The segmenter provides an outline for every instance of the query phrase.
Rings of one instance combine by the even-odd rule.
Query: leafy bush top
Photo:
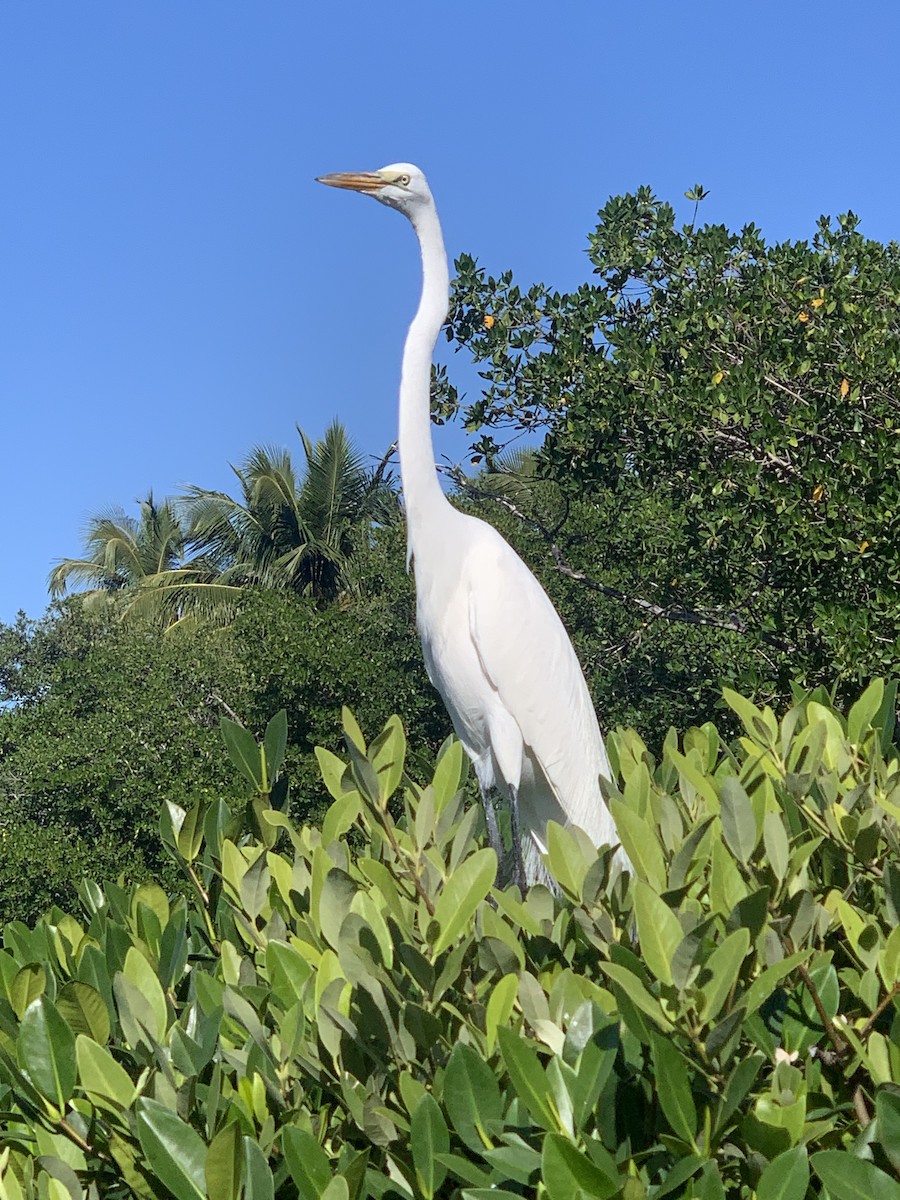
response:
[[[369,747],[347,712],[347,759],[319,750],[319,769],[334,800],[320,828],[297,828],[275,807],[286,726],[273,721],[261,749],[239,725],[226,728],[229,751],[253,790],[246,814],[232,814],[220,800],[163,812],[162,837],[190,884],[191,898],[170,899],[157,885],[82,887],[83,918],[52,909],[33,927],[7,924],[0,960],[0,1191],[4,1196],[236,1198],[489,1197],[782,1197],[900,1197],[900,763],[891,742],[896,689],[875,683],[842,719],[819,695],[803,699],[781,719],[728,693],[745,733],[728,747],[711,724],[668,739],[658,763],[633,731],[610,738],[615,775],[609,798],[637,877],[624,877],[576,831],[550,826],[548,862],[561,892],[496,888],[494,852],[480,846],[480,812],[464,803],[465,760],[458,742],[446,743],[424,787],[405,774],[405,736],[396,717]]]

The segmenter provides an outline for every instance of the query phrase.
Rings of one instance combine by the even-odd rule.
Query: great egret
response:
[[[428,674],[447,707],[455,732],[473,763],[485,805],[490,839],[499,855],[501,847],[489,794],[494,786],[509,800],[519,885],[543,879],[547,820],[580,826],[597,845],[618,842],[616,827],[600,793],[599,776],[610,777],[609,764],[595,713],[575,651],[559,617],[543,588],[513,549],[491,525],[456,510],[443,494],[434,465],[430,416],[430,375],[434,347],[448,310],[449,272],[438,215],[425,175],[413,164],[397,163],[373,172],[328,174],[319,178],[320,183],[369,195],[406,215],[418,236],[423,268],[421,300],[404,345],[399,401],[399,458],[408,531],[408,559],[415,573],[417,623]],[[628,860],[620,848],[619,859],[627,867]]]

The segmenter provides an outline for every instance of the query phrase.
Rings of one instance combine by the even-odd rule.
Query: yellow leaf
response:
[[[811,306],[817,309],[824,304],[824,298],[818,297],[811,301]]]
[[[495,317],[489,314],[484,316],[483,321],[484,328],[488,330],[492,329],[495,323]]]
[[[845,378],[841,381],[840,389],[840,393],[841,397],[846,397],[850,390],[850,385],[847,379]]]
[[[801,311],[798,315],[798,320],[803,323],[808,322],[810,318],[810,314],[806,311]]]
[[[717,386],[721,383],[724,377],[724,372],[720,370],[713,375],[712,379],[712,383]]]
[[[824,496],[825,492],[824,486],[821,484],[817,484],[812,493],[812,501],[815,503],[819,503]]]
[[[862,553],[872,544],[868,539],[864,539],[859,546],[859,552]]]

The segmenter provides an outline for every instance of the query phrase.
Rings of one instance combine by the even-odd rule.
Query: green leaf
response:
[[[641,980],[625,966],[617,963],[601,963],[597,965],[612,981],[622,989],[630,1001],[642,1012],[651,1017],[657,1025],[664,1029],[668,1029],[671,1023],[666,1016],[658,1000],[648,992]]]
[[[382,732],[369,747],[369,756],[379,781],[383,798],[387,800],[393,795],[402,780],[406,753],[406,737],[400,718],[395,715],[389,718]]]
[[[567,1032],[563,1055],[567,1058],[574,1048],[572,1041],[573,1033],[577,1034],[581,1023],[591,1030],[590,1035],[580,1052],[574,1065],[575,1077],[570,1086],[576,1130],[580,1129],[594,1111],[598,1100],[612,1072],[620,1042],[618,1020],[609,1018],[597,1005],[586,1000],[573,1016]]]
[[[207,1151],[199,1135],[174,1112],[158,1101],[141,1097],[135,1105],[135,1122],[140,1145],[149,1166],[159,1180],[179,1200],[206,1200],[205,1164]]]
[[[434,918],[440,931],[432,951],[436,957],[452,943],[472,919],[478,906],[485,900],[496,877],[497,859],[493,849],[485,848],[476,852],[463,862],[444,884],[435,906]]]
[[[360,813],[362,805],[360,794],[354,789],[342,794],[340,798],[335,800],[328,809],[322,822],[322,841],[325,846],[342,837],[350,830]]]
[[[266,1157],[257,1142],[251,1138],[246,1136],[242,1138],[244,1174],[244,1185],[243,1200],[274,1200],[274,1179]],[[211,1200],[218,1200],[217,1194],[211,1193]]]
[[[839,1150],[824,1150],[812,1155],[810,1163],[828,1190],[833,1200],[900,1200],[900,1185],[872,1163],[858,1158],[851,1153]]]
[[[666,886],[666,871],[662,850],[654,830],[644,819],[614,796],[610,801],[610,809],[623,847],[635,869],[638,878],[647,882],[656,892],[662,892]]]
[[[205,804],[201,801],[197,801],[186,813],[177,834],[176,843],[179,852],[188,864],[192,863],[200,849],[203,836],[203,821],[205,814]]]
[[[651,973],[664,984],[672,984],[672,959],[684,935],[680,922],[670,908],[647,883],[639,879],[634,882],[635,914],[642,957]]]
[[[17,1060],[20,1067],[41,1094],[62,1109],[71,1097],[77,1080],[74,1034],[53,1003],[46,995],[41,995],[28,1006],[22,1019],[16,1043]]]
[[[287,743],[288,727],[286,711],[282,708],[267,724],[264,736],[264,747],[269,789],[271,789],[277,777],[284,759]]]
[[[730,934],[713,952],[704,965],[710,976],[703,985],[703,1002],[701,1008],[701,1016],[704,1021],[714,1020],[737,982],[741,967],[750,947],[750,933],[748,929],[742,928]]]
[[[876,1095],[877,1138],[894,1169],[900,1172],[900,1094],[881,1088]]]
[[[366,751],[365,741],[358,723],[352,711],[346,706],[342,706],[341,712],[342,724],[346,740],[353,745],[360,754],[365,755]]]
[[[248,917],[253,921],[258,917],[267,903],[269,886],[271,881],[271,876],[268,868],[266,852],[258,854],[255,860],[247,869],[240,880],[239,889],[241,904]]]
[[[498,1027],[506,1024],[512,1012],[518,989],[518,977],[514,974],[510,973],[502,977],[493,988],[488,999],[485,1016],[485,1023],[487,1046],[488,1053],[492,1053],[495,1045]]]
[[[298,1190],[300,1200],[319,1200],[332,1177],[331,1165],[327,1156],[312,1134],[296,1126],[284,1126],[281,1134],[283,1153],[292,1179]]]
[[[344,777],[347,770],[347,763],[332,752],[317,745],[314,750],[322,779],[334,800],[341,801],[347,796],[347,790],[343,786]]]
[[[550,1133],[544,1138],[542,1156],[542,1175],[550,1200],[572,1200],[576,1197],[589,1197],[593,1200],[606,1200],[618,1194],[624,1181],[617,1173],[607,1174],[592,1162],[566,1138],[558,1134]]]
[[[235,1119],[219,1130],[210,1144],[205,1163],[205,1178],[207,1194],[214,1200],[238,1200],[243,1172],[243,1162],[241,1126]]]
[[[448,1153],[450,1148],[449,1133],[439,1106],[430,1093],[426,1092],[421,1098],[412,1115],[410,1134],[413,1162],[419,1187],[427,1200],[431,1200],[445,1179],[447,1170],[436,1161],[436,1155]]]
[[[879,970],[886,988],[890,990],[900,983],[900,926],[896,926],[890,933],[879,955]]]
[[[22,967],[13,978],[10,988],[10,1002],[20,1022],[26,1010],[33,1001],[45,991],[47,979],[45,969],[39,963],[29,963]]]
[[[79,1085],[97,1102],[109,1102],[121,1109],[128,1109],[134,1099],[135,1091],[134,1083],[122,1066],[116,1061],[107,1049],[85,1034],[79,1034],[74,1041]]]
[[[259,791],[263,790],[262,766],[259,748],[252,734],[245,727],[226,717],[221,717],[220,728],[227,751],[232,762],[250,783]]]
[[[461,786],[464,767],[464,751],[461,743],[455,738],[447,743],[436,765],[432,785],[434,792],[435,816],[439,817]]]
[[[756,847],[758,839],[755,816],[749,797],[738,779],[734,776],[728,776],[723,780],[720,790],[720,814],[725,842],[737,860],[746,865],[749,861]]]
[[[550,1131],[557,1131],[558,1124],[550,1103],[550,1089],[543,1070],[537,1057],[520,1035],[507,1028],[499,1028],[498,1039],[504,1063],[516,1092],[524,1104],[535,1123]]]
[[[804,1200],[810,1179],[810,1172],[806,1146],[797,1146],[780,1154],[767,1165],[762,1174],[757,1185],[757,1200]]]
[[[103,1044],[108,1041],[110,1034],[109,1012],[105,1001],[98,991],[88,984],[75,980],[68,982],[60,991],[56,1000],[57,1009],[75,1034],[84,1033],[97,1042]]]
[[[500,1122],[502,1115],[502,1099],[496,1075],[489,1065],[467,1043],[457,1042],[452,1051],[445,1070],[442,1100],[453,1125],[468,1150],[476,1154],[492,1144],[491,1133],[495,1124]]]
[[[788,872],[789,854],[789,843],[781,813],[767,812],[764,817],[763,826],[764,845],[767,862],[774,872],[779,882],[784,880]]]
[[[564,891],[577,901],[581,901],[581,891],[587,871],[591,864],[586,860],[580,844],[572,832],[554,821],[548,821],[546,829],[547,851],[551,872]]]
[[[322,935],[328,944],[336,951],[340,949],[340,934],[341,926],[349,911],[358,887],[354,879],[340,868],[332,867],[328,872],[323,883],[318,908],[317,916]]]
[[[691,1090],[686,1062],[671,1041],[656,1034],[651,1034],[656,1089],[664,1115],[675,1133],[696,1149],[697,1113]]]
[[[847,732],[848,740],[852,743],[859,743],[863,741],[882,705],[885,691],[884,680],[874,678],[864,692],[852,706],[847,717]]]
[[[141,951],[132,945],[127,952],[122,975],[133,991],[128,993],[132,1000],[135,991],[144,1003],[132,1009],[136,1019],[142,1022],[151,1036],[158,1042],[163,1043],[168,1021],[168,1011],[164,992],[158,977]],[[121,981],[121,976],[117,976],[114,982],[114,989]]]

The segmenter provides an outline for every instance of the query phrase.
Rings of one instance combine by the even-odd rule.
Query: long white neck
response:
[[[403,356],[399,402],[399,457],[408,531],[408,551],[414,555],[418,540],[430,524],[440,510],[451,508],[440,486],[435,468],[431,430],[430,399],[431,366],[435,344],[448,310],[449,273],[440,224],[434,205],[418,211],[412,221],[418,238],[422,257],[423,281],[420,303],[407,335]]]

